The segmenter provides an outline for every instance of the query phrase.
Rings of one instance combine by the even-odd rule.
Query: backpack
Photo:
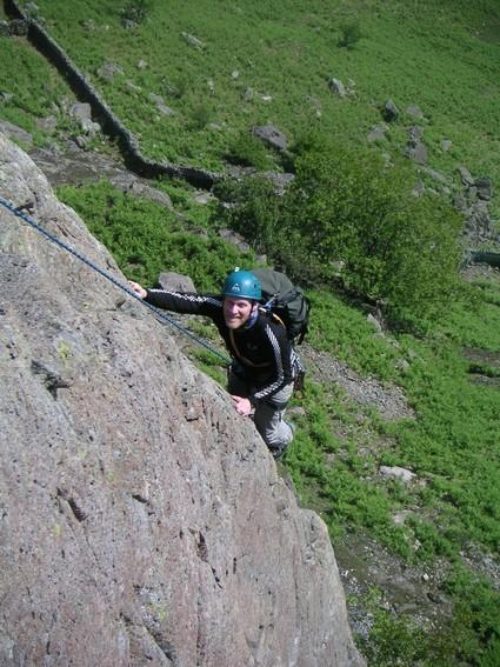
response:
[[[262,292],[263,308],[272,314],[283,323],[287,331],[288,337],[293,343],[301,344],[308,330],[308,326],[310,310],[310,301],[304,294],[301,288],[294,285],[286,275],[275,270],[264,268],[260,268],[251,271],[261,282]]]

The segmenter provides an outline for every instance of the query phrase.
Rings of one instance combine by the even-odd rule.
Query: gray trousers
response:
[[[270,397],[259,402],[255,405],[254,422],[261,436],[271,451],[283,451],[293,438],[293,432],[289,425],[283,419],[287,405],[292,396],[294,386],[292,382]],[[230,394],[247,398],[252,393],[254,388],[250,381],[246,380],[231,367],[228,377],[228,390]]]

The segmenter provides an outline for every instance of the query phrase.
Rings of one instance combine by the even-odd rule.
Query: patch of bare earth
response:
[[[341,387],[353,401],[361,405],[376,408],[379,412],[381,417],[386,420],[415,419],[415,413],[408,404],[401,388],[393,385],[383,384],[375,378],[363,377],[351,369],[348,365],[337,360],[327,353],[315,350],[308,346],[304,346],[301,351],[307,366],[309,375],[315,380],[325,384],[335,383]]]

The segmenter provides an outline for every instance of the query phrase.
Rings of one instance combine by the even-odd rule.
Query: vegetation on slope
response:
[[[362,314],[329,291],[310,291],[313,305],[310,341],[316,349],[327,351],[361,373],[401,385],[418,418],[391,422],[382,421],[375,411],[352,403],[340,389],[310,381],[298,402],[306,412],[298,420],[299,430],[285,462],[303,502],[321,512],[337,542],[348,531],[365,531],[410,564],[441,568],[439,591],[454,600],[455,613],[450,624],[423,629],[402,615],[397,621],[370,597],[374,615],[371,640],[362,643],[373,664],[413,664],[418,659],[429,665],[453,665],[460,655],[464,664],[490,664],[498,650],[498,598],[487,579],[465,566],[462,555],[473,548],[492,555],[499,547],[498,433],[500,429],[498,386],[473,383],[462,349],[471,346],[499,354],[500,286],[490,287],[484,300],[482,283],[469,287],[478,299],[472,308],[469,290],[422,340],[408,334],[377,336]],[[116,193],[105,183],[81,188],[61,188],[60,195],[80,213],[94,233],[107,244],[129,276],[152,282],[164,267],[192,275],[199,288],[215,290],[228,265],[251,265],[252,257],[239,255],[216,237],[187,237],[175,219],[153,204]],[[418,482],[409,486],[379,477],[381,465],[407,467],[417,475]],[[223,382],[223,374],[204,351],[200,356],[206,370]],[[201,326],[199,333],[217,338],[213,329]],[[403,525],[393,522],[399,511],[406,515]],[[206,251],[217,246],[216,254]]]
[[[434,167],[449,172],[462,162],[475,174],[488,174],[498,183],[498,165],[493,156],[499,153],[500,112],[496,96],[500,65],[500,11],[495,0],[475,3],[473,10],[466,2],[405,2],[314,0],[305,4],[294,0],[232,4],[202,0],[194,5],[176,0],[167,4],[153,0],[118,3],[114,0],[88,0],[82,3],[42,0],[37,5],[48,29],[104,95],[110,106],[140,140],[143,151],[152,158],[216,168],[252,126],[274,121],[294,142],[313,126],[330,135],[364,143],[369,128],[380,121],[380,104],[392,97],[403,112],[411,104],[418,104],[424,114],[425,137]],[[403,113],[402,120],[391,129],[385,150],[399,153],[406,139],[404,126],[413,121]],[[354,82],[354,96],[340,100],[327,88],[331,77]],[[347,26],[358,25],[360,38],[349,48],[340,47]],[[107,80],[97,73],[106,62],[119,66],[122,72]],[[148,95],[160,95],[175,114],[164,116]],[[144,17],[138,23],[128,23],[123,19],[134,14],[134,9]],[[439,143],[444,137],[454,144],[449,152],[443,152]]]
[[[417,418],[386,423],[373,409],[359,407],[338,387],[310,380],[298,404],[304,408],[295,442],[284,462],[304,502],[321,512],[337,545],[353,534],[368,535],[412,568],[425,568],[435,582],[435,594],[453,606],[436,601],[437,618],[424,620],[391,606],[383,589],[371,591],[363,602],[369,629],[358,637],[371,665],[497,665],[500,659],[498,591],[495,587],[499,532],[499,424],[500,285],[488,278],[461,285],[456,284],[456,219],[447,204],[432,198],[415,203],[407,194],[414,181],[400,157],[410,119],[404,112],[380,145],[364,149],[369,128],[380,121],[380,104],[391,96],[403,110],[410,104],[419,104],[432,166],[450,174],[463,162],[475,174],[489,175],[498,184],[499,113],[500,11],[494,0],[441,2],[300,2],[292,0],[239,4],[182,2],[88,0],[84,3],[37,0],[47,27],[100,89],[107,102],[137,136],[149,157],[220,168],[226,155],[260,167],[295,168],[297,181],[283,198],[277,199],[264,182],[256,181],[239,195],[242,208],[230,209],[225,221],[247,233],[260,253],[263,249],[297,276],[306,276],[313,304],[310,343],[364,375],[401,386]],[[162,268],[190,274],[199,289],[214,290],[229,267],[254,263],[253,252],[243,256],[217,236],[222,214],[196,213],[189,203],[192,193],[180,184],[159,184],[172,192],[177,215],[101,184],[60,190],[60,196],[77,210],[131,278],[153,283]],[[14,95],[0,103],[0,116],[35,132],[37,142],[49,140],[35,124],[70,94],[53,70],[20,39],[1,39],[0,90]],[[250,139],[250,127],[272,121],[291,136],[292,151],[285,161]],[[374,332],[358,304],[367,297],[387,305],[390,316],[413,326],[381,335]],[[404,466],[416,474],[416,482],[408,485],[379,476],[381,465]],[[355,94],[346,100],[333,96],[327,85],[330,77],[355,81]],[[148,94],[160,94],[176,114],[162,116]],[[108,61],[124,70],[107,81],[96,73]],[[379,165],[378,150],[387,153],[395,167],[389,172]],[[327,151],[307,144],[313,126]],[[221,380],[221,371],[203,354],[203,366]],[[339,275],[354,301],[336,292]],[[69,131],[67,117],[58,111],[59,131]],[[440,148],[443,137],[454,142],[448,153]],[[185,35],[197,37],[203,44],[196,47]]]
[[[256,247],[285,268],[288,274],[303,283],[329,286],[338,283],[352,295],[380,303],[394,321],[413,321],[422,330],[424,320],[438,316],[457,286],[457,271],[460,257],[459,236],[462,223],[457,213],[439,197],[426,195],[417,198],[410,192],[411,171],[407,165],[386,167],[378,154],[327,140],[317,134],[298,153],[293,166],[295,180],[278,200],[269,182],[250,179],[240,184],[229,183],[218,187],[219,196],[230,201],[230,207],[224,201],[214,216],[213,224],[226,224],[243,233]]]

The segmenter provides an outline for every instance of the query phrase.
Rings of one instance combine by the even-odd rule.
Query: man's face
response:
[[[225,322],[228,328],[233,329],[237,329],[244,325],[248,320],[256,306],[253,302],[246,299],[228,297],[224,297],[223,306],[223,311]]]

